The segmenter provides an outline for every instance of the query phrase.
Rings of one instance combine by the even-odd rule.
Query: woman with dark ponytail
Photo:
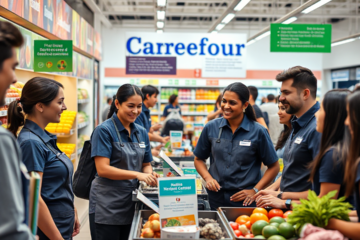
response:
[[[135,123],[136,118],[139,116],[142,110],[142,102],[143,96],[141,91],[136,85],[126,84],[120,87],[110,108],[108,119],[96,128],[93,133],[91,139],[92,150],[91,155],[95,162],[97,173],[95,178],[92,183],[90,194],[89,214],[91,234],[93,240],[127,240],[130,232],[132,220],[134,215],[135,204],[132,200],[132,191],[138,187],[139,181],[143,181],[152,186],[156,185],[158,174],[154,173],[150,164],[152,160],[149,138],[146,129]]]
[[[205,179],[208,191],[211,208],[215,211],[219,206],[228,207],[232,206],[239,207],[250,205],[252,197],[256,193],[270,184],[275,178],[279,171],[278,158],[267,130],[257,122],[253,108],[249,103],[249,90],[244,84],[237,82],[226,87],[224,91],[221,106],[223,117],[210,121],[205,127],[202,132],[194,152],[195,158],[195,166],[200,175]],[[262,162],[268,167],[262,178],[260,170]],[[210,156],[210,167],[208,171],[204,161]]]
[[[72,188],[72,184],[73,166],[71,160],[57,148],[57,137],[46,131],[45,128],[49,123],[59,123],[62,112],[67,109],[64,102],[64,94],[63,87],[60,83],[50,79],[39,77],[35,77],[27,82],[24,86],[20,100],[10,104],[8,112],[8,128],[18,139],[22,153],[22,159],[28,170],[37,172],[41,178],[41,194],[39,200],[38,233],[40,240],[54,239],[59,240],[66,239],[70,239],[79,233],[80,226],[74,206],[74,198]],[[18,135],[18,129],[23,126],[23,127]]]

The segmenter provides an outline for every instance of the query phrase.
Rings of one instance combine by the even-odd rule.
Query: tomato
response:
[[[283,217],[283,211],[279,209],[274,209],[270,210],[268,215],[269,219],[270,219],[276,216],[281,217]]]
[[[237,223],[240,225],[246,224],[246,222],[250,221],[250,217],[246,215],[241,215],[243,216],[239,216],[236,220],[236,224]]]
[[[251,229],[251,224],[252,226],[251,221],[247,221],[245,224],[245,226],[249,229]],[[249,218],[250,220],[250,217]]]
[[[240,230],[234,230],[234,232],[237,238],[238,237],[242,235],[242,234]]]
[[[267,216],[268,216],[268,213],[266,209],[262,208],[256,208],[253,210],[253,214],[256,213],[262,213]]]
[[[252,234],[249,234],[245,235],[245,238],[254,238],[254,235]]]
[[[234,231],[239,229],[239,224],[237,223],[232,222],[231,224],[230,222],[230,225]]]
[[[255,224],[254,223],[259,220],[263,220],[267,222],[269,222],[269,220],[267,216],[262,213],[254,213],[250,216],[250,220],[251,224]]]
[[[286,218],[293,212],[290,210],[288,211],[283,214],[283,218]]]

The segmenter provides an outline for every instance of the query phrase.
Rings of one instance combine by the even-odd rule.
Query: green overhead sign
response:
[[[271,44],[270,48],[271,52],[306,52],[331,53],[331,32],[332,28],[330,24],[272,24],[270,29],[271,33],[270,40]]]
[[[34,40],[34,72],[72,72],[73,64],[73,45],[72,40]]]

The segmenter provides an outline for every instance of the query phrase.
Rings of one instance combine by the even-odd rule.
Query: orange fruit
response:
[[[252,229],[251,228],[252,225],[250,220],[245,223],[245,224],[248,229]],[[250,219],[250,218],[249,217],[249,219]]]
[[[250,220],[251,224],[253,224],[258,221],[261,220],[265,220],[263,221],[269,222],[269,220],[267,216],[265,214],[261,213],[254,213],[250,216]]]
[[[268,213],[266,209],[262,208],[255,208],[253,211],[253,213],[262,213],[267,216],[268,216]]]
[[[246,215],[242,215],[238,217],[235,222],[239,224],[240,225],[246,224],[246,222],[250,221],[250,217]]]

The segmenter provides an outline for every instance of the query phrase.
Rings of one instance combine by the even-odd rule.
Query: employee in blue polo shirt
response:
[[[140,125],[146,129],[148,133],[150,141],[165,143],[169,140],[169,137],[163,137],[156,133],[161,127],[161,124],[157,124],[152,126],[150,110],[149,108],[151,108],[155,106],[157,102],[157,97],[159,93],[159,90],[155,87],[151,85],[146,85],[141,89],[143,96],[142,112],[140,114],[137,118],[135,122],[136,123]],[[158,150],[153,148],[152,152],[155,156],[158,154]]]
[[[316,100],[317,80],[312,71],[306,68],[300,66],[296,66],[282,72],[276,76],[277,81],[282,81],[280,101],[284,106],[288,114],[293,114],[292,125],[292,131],[286,143],[283,157],[284,167],[281,178],[266,190],[258,193],[254,198],[260,203],[264,202],[264,198],[269,205],[278,200],[277,198],[285,200],[285,206],[290,209],[291,201],[283,192],[303,192],[312,189],[312,184],[309,180],[310,176],[309,164],[313,161],[318,153],[320,145],[321,134],[316,131],[316,122],[315,113],[320,109],[320,105]]]
[[[132,220],[134,216],[135,204],[132,200],[132,193],[138,186],[139,181],[143,181],[150,185],[156,185],[158,175],[152,171],[152,167],[150,163],[152,159],[150,145],[147,130],[134,122],[141,112],[143,95],[137,86],[129,84],[125,84],[120,87],[113,102],[109,112],[108,119],[95,129],[91,138],[92,151],[91,156],[95,162],[97,173],[95,179],[93,180],[90,192],[89,214],[91,234],[93,240],[127,240],[130,232]]]
[[[249,103],[249,89],[243,84],[238,82],[229,85],[225,88],[221,105],[223,112],[223,117],[211,121],[204,127],[194,152],[196,169],[206,182],[211,207],[214,211],[219,207],[228,207],[232,206],[239,207],[246,205],[255,194],[261,189],[265,188],[270,182],[274,180],[279,171],[278,159],[269,135],[266,128],[257,123],[253,108]],[[260,169],[263,162],[268,167],[262,179]],[[206,159],[211,156],[209,172],[205,163]]]
[[[9,130],[16,135],[20,126],[24,126],[18,136],[18,140],[22,153],[22,159],[28,170],[38,172],[41,178],[41,193],[39,199],[38,230],[39,239],[44,240],[53,239],[60,240],[64,239],[69,240],[79,233],[80,225],[74,205],[74,197],[72,189],[73,164],[69,158],[57,148],[57,137],[46,131],[45,128],[49,123],[59,123],[62,112],[67,109],[64,102],[64,92],[63,87],[60,83],[50,79],[40,77],[36,77],[28,81],[24,86],[20,100],[15,103],[12,103],[9,109]],[[26,114],[26,121],[24,114]]]
[[[179,113],[181,116],[181,112],[179,104],[178,95],[174,94],[169,97],[169,104],[165,106],[163,113],[163,118],[166,118],[170,113],[172,108],[173,109],[179,109]]]

